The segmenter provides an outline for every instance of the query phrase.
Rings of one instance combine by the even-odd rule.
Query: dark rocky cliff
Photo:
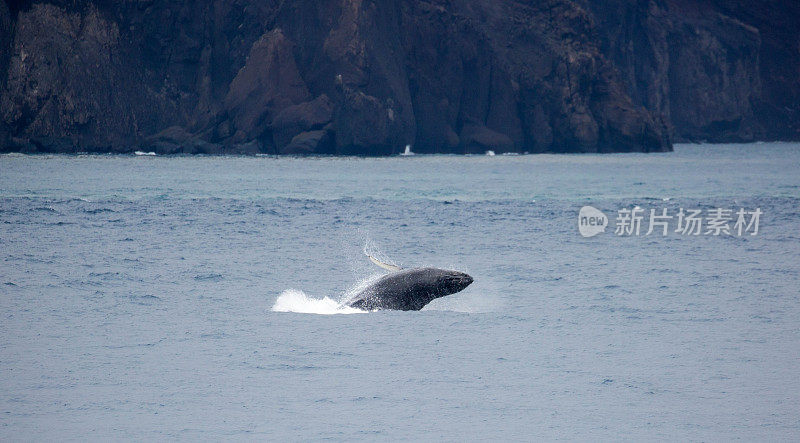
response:
[[[745,141],[760,139],[777,139],[800,140],[800,2],[779,0],[748,2],[737,0],[610,0],[603,2],[586,1],[585,7],[593,11],[602,39],[602,49],[620,71],[626,87],[635,103],[663,116],[671,125],[674,140]]]
[[[0,2],[0,150],[122,152],[140,148],[165,153],[269,153],[392,154],[411,144],[416,152],[590,152],[670,150],[672,139],[723,141],[766,139],[800,139],[800,9],[796,3],[778,0],[753,4],[737,0],[611,0],[603,3],[586,0],[515,1],[505,0],[355,0],[55,1]]]

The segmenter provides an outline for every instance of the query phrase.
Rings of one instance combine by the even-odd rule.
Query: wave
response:
[[[278,297],[271,310],[274,312],[288,312],[327,315],[342,314],[348,314],[367,313],[364,311],[350,307],[328,297],[318,298],[310,297],[302,291],[294,289],[289,289],[282,292]]]

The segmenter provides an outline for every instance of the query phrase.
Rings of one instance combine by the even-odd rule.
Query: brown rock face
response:
[[[401,140],[392,140],[397,133],[391,130],[396,117],[392,108],[377,98],[358,91],[347,90],[343,94],[342,102],[337,112],[335,127],[337,148],[343,153],[375,155],[385,153],[392,153],[397,150]]]
[[[279,153],[286,146],[291,142],[293,137],[301,133],[312,130],[317,130],[321,129],[330,123],[333,117],[334,104],[325,93],[314,99],[314,100],[287,107],[277,114],[272,123],[273,138],[277,149]]]
[[[13,39],[11,14],[5,1],[0,4],[0,91],[5,90],[5,74],[7,70],[8,63],[11,52],[11,46]],[[9,140],[9,131],[4,119],[0,118],[0,146],[7,146],[11,149],[20,150],[15,146],[11,146],[12,143]]]
[[[5,73],[7,69],[8,59],[11,53],[11,44],[13,40],[11,15],[7,5],[4,1],[0,6],[0,72]],[[4,78],[0,80],[0,84],[5,80]]]
[[[468,125],[462,129],[460,140],[464,153],[484,153],[488,151],[493,151],[498,153],[513,152],[514,148],[514,142],[505,134],[491,130],[484,126]]]
[[[299,155],[310,154],[330,154],[334,153],[334,141],[330,131],[324,130],[316,130],[301,133],[293,137],[289,144],[280,150],[281,154]]]
[[[797,48],[800,37],[800,3],[784,1],[761,2],[664,0],[613,0],[609,2],[586,2],[597,18],[603,49],[619,70],[625,86],[634,102],[663,117],[670,125],[676,140],[745,141],[760,139],[800,139],[800,110],[798,106],[800,95],[800,52]]]
[[[345,0],[149,2],[29,1],[0,4],[0,150],[54,151],[126,151],[149,148],[161,152],[317,153],[383,155],[401,152],[410,143],[416,152],[576,152],[661,151],[671,149],[670,139],[749,140],[756,138],[800,138],[799,6],[782,0],[771,0],[768,6],[736,0],[613,0],[604,3],[581,0],[516,1],[506,0]]]
[[[229,90],[224,100],[224,107],[232,124],[233,141],[239,143],[257,139],[263,139],[275,115],[287,107],[303,102],[309,98],[309,93],[294,60],[293,44],[277,29],[265,34],[253,44],[247,61],[230,84]]]
[[[30,136],[37,145],[37,139],[66,139],[67,146],[83,138],[107,134],[118,128],[130,133],[131,122],[114,114],[121,98],[114,96],[112,86],[119,80],[111,66],[111,59],[117,50],[119,35],[117,24],[106,21],[93,6],[83,14],[70,13],[49,4],[37,5],[29,11],[20,13],[16,22],[16,33],[5,82],[5,90],[0,107],[1,116],[14,135]],[[112,109],[111,113],[102,112],[103,108]],[[59,146],[66,143],[62,140]]]

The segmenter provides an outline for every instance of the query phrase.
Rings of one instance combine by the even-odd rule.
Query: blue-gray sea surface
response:
[[[796,440],[800,432],[800,144],[766,143],[745,145],[678,145],[674,153],[652,154],[354,158],[63,156],[0,155],[0,440],[262,440],[373,439],[497,440],[571,439],[586,440]],[[350,288],[382,271],[364,258],[364,249],[406,267],[428,265],[468,271],[476,282],[461,293],[434,301],[421,312],[347,313],[336,306]],[[614,225],[596,237],[582,238],[576,224],[581,206],[592,205],[614,218],[619,209],[740,208],[762,210],[758,235],[614,235]]]

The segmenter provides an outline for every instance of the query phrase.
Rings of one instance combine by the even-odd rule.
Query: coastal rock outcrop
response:
[[[581,0],[516,1],[506,0],[372,0],[224,1],[100,2],[93,0],[19,0],[0,4],[0,149],[34,152],[127,152],[138,148],[165,153],[240,153],[389,155],[412,145],[415,152],[581,152],[662,151],[671,149],[671,140],[737,141],[800,138],[800,7],[785,0],[771,0],[767,6],[736,0],[612,0],[604,3]]]
[[[309,131],[322,129],[332,121],[333,116],[334,104],[325,93],[313,100],[290,106],[285,108],[275,116],[272,122],[272,129],[273,139],[279,153],[289,144],[296,135]]]
[[[233,134],[233,142],[245,142],[249,140],[262,140],[269,141],[269,129],[273,120],[278,113],[286,108],[306,101],[309,97],[309,92],[294,60],[293,44],[277,29],[265,34],[254,43],[246,62],[232,81],[223,103],[226,114],[231,124],[230,130]]]
[[[800,3],[775,0],[768,2],[661,0],[612,0],[607,2],[586,2],[585,7],[595,14],[603,50],[621,73],[621,78],[633,101],[666,119],[676,141],[750,141],[760,139],[800,139],[800,24]]]

